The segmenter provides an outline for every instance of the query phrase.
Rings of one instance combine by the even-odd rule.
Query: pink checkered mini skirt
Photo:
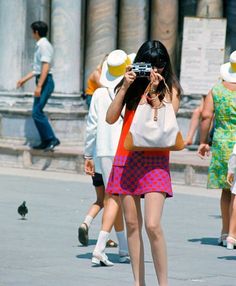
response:
[[[116,154],[113,164],[107,187],[106,192],[110,194],[129,195],[139,195],[143,197],[146,193],[154,192],[165,193],[167,197],[173,197],[172,188],[170,175],[169,168],[169,154],[147,155],[147,152],[130,152],[129,157],[123,156],[117,156]]]

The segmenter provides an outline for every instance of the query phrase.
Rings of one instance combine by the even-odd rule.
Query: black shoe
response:
[[[51,151],[57,146],[61,143],[60,142],[56,137],[55,139],[53,139],[49,142],[44,150],[47,151]]]
[[[78,239],[80,243],[84,246],[87,246],[88,244],[89,239],[88,236],[88,227],[86,223],[82,223],[78,230]]]
[[[34,146],[32,146],[32,149],[41,150],[45,149],[48,145],[50,143],[48,141],[44,141],[42,142],[38,145]]]

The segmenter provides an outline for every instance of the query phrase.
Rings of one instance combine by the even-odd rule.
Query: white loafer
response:
[[[222,233],[218,240],[218,245],[225,246],[227,245],[227,243],[226,239],[228,235],[227,233],[223,233],[223,235]]]
[[[227,239],[227,249],[229,250],[233,250],[236,245],[236,239],[230,236],[228,236]]]
[[[110,261],[109,260],[106,254],[104,253],[93,252],[92,262],[92,266],[114,266],[114,264]]]

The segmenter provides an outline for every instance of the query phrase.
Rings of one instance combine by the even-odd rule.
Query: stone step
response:
[[[3,167],[11,167],[40,170],[51,171],[66,172],[79,173],[79,174],[83,173],[83,148],[78,146],[60,146],[56,147],[54,151],[46,152],[42,150],[36,150],[32,149],[28,146],[20,144],[10,144],[0,142],[0,165]]]
[[[0,138],[2,141],[7,140],[15,142],[20,140],[32,144],[36,144],[40,142],[40,137],[34,123],[32,116],[32,107],[33,99],[31,94],[19,93],[0,92]],[[59,138],[63,145],[72,145],[83,144],[85,136],[86,119],[87,111],[85,107],[85,103],[79,95],[53,94],[44,110],[47,115],[57,137]]]
[[[207,180],[208,167],[210,163],[211,156],[207,157],[208,158],[202,159],[197,156],[197,151],[190,151],[185,149],[177,152],[171,152],[170,159],[170,165],[172,181],[177,184],[181,184],[197,186],[206,186]]]
[[[83,165],[84,161],[83,156],[83,146],[65,146],[61,145],[55,148],[54,152],[45,152],[41,150],[33,150],[19,142],[18,144],[14,143],[0,141],[0,167],[9,167],[40,170],[63,172],[83,174]],[[172,181],[177,184],[182,184],[200,186],[205,186],[207,179],[207,171],[210,160],[210,158],[203,160],[196,155],[196,151],[183,150],[179,152],[171,152],[170,160],[171,166],[171,173]]]

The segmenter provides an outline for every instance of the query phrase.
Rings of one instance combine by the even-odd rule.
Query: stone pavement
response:
[[[90,235],[90,243],[88,247],[80,246],[77,239],[77,229],[94,197],[94,192],[88,177],[74,174],[55,173],[39,171],[0,168],[0,218],[0,286],[95,286],[119,286],[132,286],[132,274],[130,265],[123,265],[118,263],[117,249],[108,249],[108,254],[111,260],[115,262],[115,266],[110,268],[102,267],[92,269],[90,260],[100,226],[101,216],[96,219],[91,228]],[[225,248],[217,246],[217,239],[220,229],[219,204],[219,192],[214,190],[208,191],[202,188],[174,185],[175,195],[173,199],[167,199],[163,219],[163,226],[168,244],[169,266],[169,286],[190,286],[194,285],[207,286],[231,286],[236,285],[236,273],[235,269],[236,251],[229,251]],[[157,285],[149,246],[147,238],[144,233],[146,277],[146,286],[152,286]],[[21,220],[16,211],[24,199],[30,211],[26,220]],[[111,236],[115,240],[114,231]]]

